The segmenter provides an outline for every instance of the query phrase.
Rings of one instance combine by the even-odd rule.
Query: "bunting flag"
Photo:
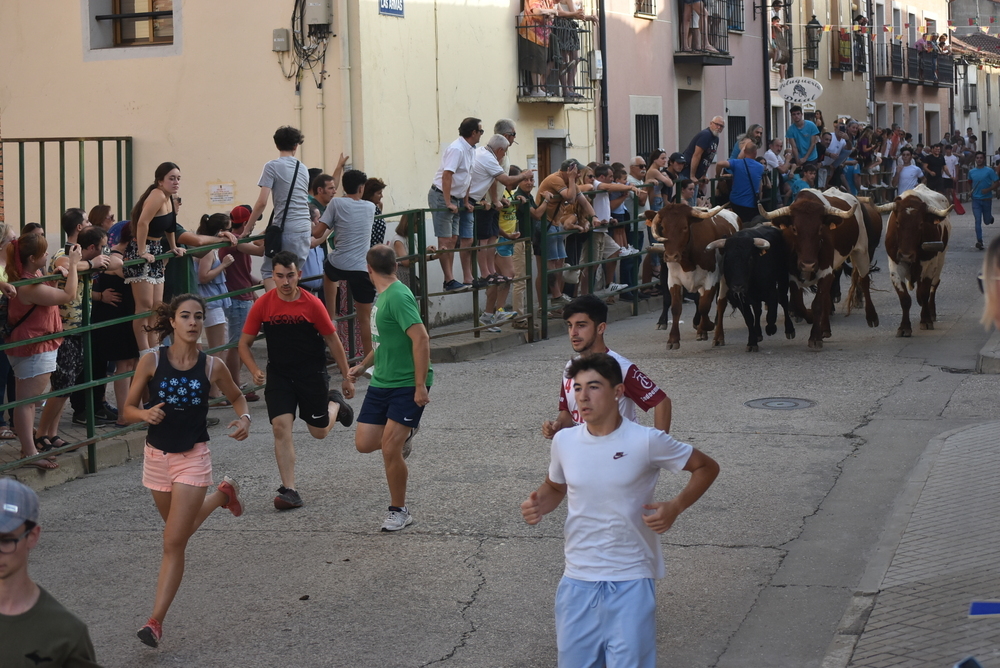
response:
[[[953,25],[949,25],[948,28],[949,31],[955,31],[956,29],[957,28]]]
[[[852,25],[852,31],[856,32],[860,30],[861,30],[862,27],[859,25],[856,24]]]
[[[947,24],[949,27],[953,26],[953,21],[951,20],[947,20]]]
[[[876,34],[873,32],[870,36],[872,41],[875,42],[876,40]]]
[[[990,24],[995,23],[996,18],[995,16],[991,16],[990,19]]]
[[[910,25],[909,23],[904,23],[904,29],[909,29]]]
[[[831,32],[832,26],[830,25],[827,25],[823,26],[823,32]]]
[[[968,21],[970,26],[972,26],[976,25],[976,19],[972,18],[969,18]]]
[[[904,35],[900,34],[896,36],[896,39],[901,41],[902,40],[904,39]]]
[[[980,26],[980,28],[984,33],[988,33],[989,31],[989,27],[987,26]]]
[[[891,33],[892,31],[892,27],[890,26],[883,26],[883,31]]]

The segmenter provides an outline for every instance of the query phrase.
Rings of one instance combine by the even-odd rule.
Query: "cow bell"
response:
[[[945,250],[945,246],[944,242],[940,241],[935,241],[933,242],[925,242],[921,244],[921,249],[925,251],[932,252],[941,252]]]

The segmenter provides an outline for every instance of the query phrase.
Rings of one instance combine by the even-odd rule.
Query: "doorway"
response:
[[[558,170],[561,165],[566,159],[566,141],[564,137],[557,138],[537,138],[537,166],[538,182]]]
[[[678,109],[677,116],[678,120],[676,150],[683,152],[694,136],[706,125],[702,119],[702,96],[701,91],[693,90],[677,89]]]

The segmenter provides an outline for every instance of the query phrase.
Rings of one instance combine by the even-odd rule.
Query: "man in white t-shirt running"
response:
[[[631,361],[608,348],[604,340],[607,323],[608,306],[599,298],[593,295],[586,295],[573,300],[563,308],[563,318],[567,324],[570,342],[577,356],[566,364],[567,368],[581,355],[596,353],[607,353],[619,362],[624,383],[624,391],[620,401],[620,413],[631,422],[637,422],[636,406],[640,407],[644,412],[654,408],[654,428],[670,433],[672,404],[668,396]],[[575,399],[571,377],[565,377],[561,386],[558,418],[545,421],[542,426],[543,437],[550,439],[560,430],[582,424],[584,420]]]
[[[544,483],[520,505],[525,523],[535,525],[568,496],[568,509],[565,524],[565,570],[556,592],[555,619],[559,666],[624,666],[648,668],[656,667],[655,580],[666,576],[659,535],[669,530],[679,515],[702,496],[718,476],[719,466],[711,457],[657,429],[647,428],[623,418],[617,406],[625,391],[619,361],[608,354],[601,353],[575,358],[565,375],[572,380],[575,399],[585,423],[556,434],[551,446],[550,465]],[[654,502],[654,492],[661,469],[692,474],[682,491],[670,501]]]

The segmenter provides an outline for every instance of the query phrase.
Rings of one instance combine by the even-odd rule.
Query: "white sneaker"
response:
[[[515,311],[506,311],[502,309],[498,309],[494,316],[494,323],[501,323],[511,319],[517,316],[519,314]]]
[[[627,289],[629,286],[625,284],[614,283],[610,283],[606,288],[608,291],[615,292],[621,291]]]
[[[479,318],[479,323],[482,325],[493,325],[495,322],[495,314],[490,314],[483,312]],[[500,328],[495,326],[491,326],[484,331],[494,333],[502,332]]]
[[[394,510],[390,509],[387,514],[385,519],[381,527],[381,531],[385,532],[398,531],[413,523],[413,519],[410,513],[406,510]]]
[[[640,252],[639,250],[629,245],[623,248],[622,248],[620,252],[620,256],[628,256],[636,254]]]

